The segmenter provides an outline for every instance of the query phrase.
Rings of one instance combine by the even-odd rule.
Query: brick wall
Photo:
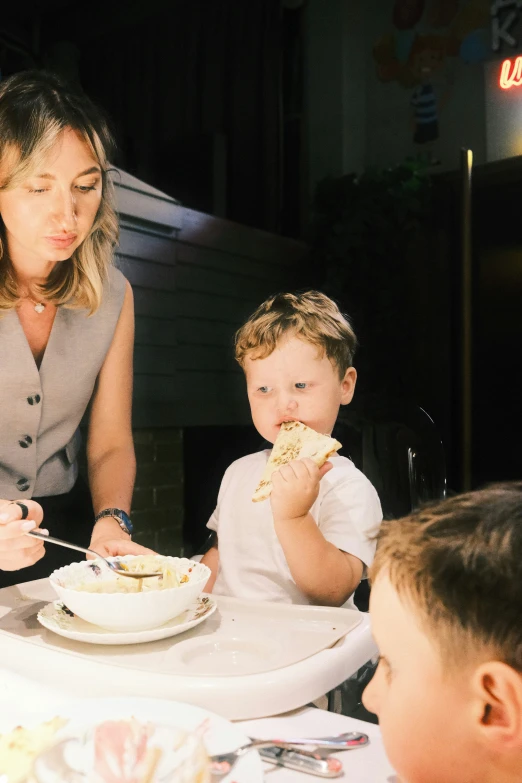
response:
[[[134,527],[133,540],[162,554],[179,556],[183,554],[183,430],[179,427],[166,428],[137,429],[133,431],[137,463],[137,473],[132,506],[132,519]]]

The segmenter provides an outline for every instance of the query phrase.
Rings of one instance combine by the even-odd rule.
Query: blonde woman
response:
[[[118,231],[107,170],[111,139],[105,123],[86,97],[73,95],[54,75],[27,71],[0,82],[0,587],[48,575],[52,569],[71,561],[71,552],[24,535],[42,524],[53,535],[93,548],[104,556],[146,552],[131,540],[130,508],[135,474],[135,459],[131,429],[132,360],[134,327],[132,288],[111,264]],[[89,489],[78,475],[79,425],[90,403],[87,445]]]

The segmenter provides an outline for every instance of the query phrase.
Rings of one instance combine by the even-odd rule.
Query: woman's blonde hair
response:
[[[76,95],[55,75],[37,71],[26,71],[13,76],[0,83],[0,164],[6,161],[6,156],[15,154],[15,162],[0,185],[0,191],[15,187],[35,170],[52,148],[63,131],[71,128],[82,137],[100,166],[102,174],[102,196],[98,211],[88,236],[74,252],[69,262],[57,264],[46,282],[39,290],[41,296],[58,304],[86,308],[92,315],[100,305],[104,283],[113,260],[113,251],[118,239],[118,222],[114,207],[113,187],[108,172],[108,160],[113,149],[113,140],[106,123],[100,113],[85,95]],[[20,300],[13,268],[8,255],[5,227],[0,214],[0,313],[16,306]]]
[[[334,301],[321,292],[309,291],[304,293],[281,293],[271,297],[261,305],[257,309],[235,335],[235,358],[242,367],[248,354],[253,359],[261,359],[269,356],[286,333],[293,334],[317,347],[320,353],[328,358],[337,369],[341,380],[352,365],[357,343],[355,334],[346,316],[342,314]]]

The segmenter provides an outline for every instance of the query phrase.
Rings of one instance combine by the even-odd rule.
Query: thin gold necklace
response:
[[[26,295],[26,297],[34,306],[34,310],[39,314],[43,313],[46,307],[46,304],[42,302],[38,302],[28,295]]]

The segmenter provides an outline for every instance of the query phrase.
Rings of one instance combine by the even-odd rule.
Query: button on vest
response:
[[[78,470],[76,458],[81,444],[79,425],[92,395],[98,375],[112,341],[125,296],[125,278],[117,269],[111,268],[104,290],[101,307],[90,318],[86,310],[59,307],[39,370],[36,365],[16,311],[12,309],[0,317],[0,448],[0,498],[14,499],[60,494],[70,491],[75,482]]]

